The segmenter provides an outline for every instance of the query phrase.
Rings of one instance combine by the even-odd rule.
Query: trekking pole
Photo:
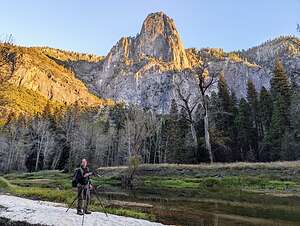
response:
[[[78,195],[77,195],[69,206],[67,210],[65,211],[68,212],[68,210],[72,207],[75,202],[79,197],[81,194],[83,189],[81,189],[81,190]]]
[[[100,198],[99,197],[97,190],[97,188],[94,188],[94,190],[96,197],[99,202],[100,205],[104,212],[107,217],[108,217],[107,211],[106,211],[104,206],[103,203],[102,203]]]

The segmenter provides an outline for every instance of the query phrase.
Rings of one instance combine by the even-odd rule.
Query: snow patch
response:
[[[5,195],[0,195],[0,205],[3,208],[0,208],[0,217],[6,218],[12,221],[20,221],[26,222],[32,224],[37,224],[59,226],[82,226],[82,216],[77,215],[75,209],[71,209],[66,213],[66,208],[63,204],[41,201],[37,201],[13,196]],[[158,223],[151,222],[144,220],[137,219],[109,214],[107,218],[104,213],[94,212],[90,215],[84,215],[84,226],[153,226],[162,226],[162,224]]]

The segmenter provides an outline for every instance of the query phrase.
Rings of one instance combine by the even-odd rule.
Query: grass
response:
[[[187,169],[238,169],[273,169],[294,168],[299,168],[300,166],[300,161],[278,161],[280,162],[259,163],[242,162],[226,163],[212,163],[214,164],[203,163],[195,165],[196,164],[145,164],[140,167],[151,168],[166,168]]]
[[[220,171],[227,170],[225,171],[236,170],[240,171],[245,170],[282,170],[287,169],[292,170],[296,170],[300,168],[300,161],[278,161],[280,162],[260,163],[239,162],[231,163],[215,163],[211,164],[205,163],[197,164],[141,164],[138,170],[144,174],[145,176],[147,172],[166,171],[166,175],[170,170],[184,171],[184,170],[193,172],[197,173],[198,172],[216,170]],[[116,176],[123,172],[127,170],[127,166],[116,166],[112,167],[102,167],[98,168],[99,172],[104,175],[109,173]],[[175,171],[170,171],[173,172]]]
[[[71,203],[76,195],[76,191],[71,188],[71,175],[69,174],[62,173],[58,171],[42,171],[34,173],[14,173],[8,174],[3,177],[0,177],[0,190],[6,191],[13,195],[43,200],[48,201],[58,202],[67,204]],[[155,220],[154,216],[148,213],[142,212],[138,210],[133,209],[117,208],[107,208],[106,210],[108,213],[130,217],[149,220]],[[94,211],[99,211],[103,212],[103,210],[96,200],[92,198],[90,208]],[[98,184],[101,184],[101,181],[97,181]],[[109,179],[105,181],[109,184]]]
[[[185,189],[192,188],[197,188],[199,187],[199,183],[197,180],[189,179],[168,178],[164,179],[165,178],[155,177],[147,177],[144,181],[145,186],[150,187],[169,188]]]
[[[218,190],[224,189],[239,190],[243,189],[248,190],[262,190],[285,191],[291,189],[295,190],[300,191],[300,184],[296,182],[292,181],[287,181],[277,180],[256,176],[227,176],[220,178],[221,177],[193,178],[173,178],[151,177],[146,177],[144,181],[144,185],[148,187],[172,188],[181,189],[198,189],[207,190],[220,189]]]
[[[74,193],[70,190],[63,190],[46,188],[36,187],[22,187],[11,183],[6,179],[2,177],[0,177],[0,189],[1,189],[10,193],[14,195],[25,197],[37,198],[42,200],[60,202],[69,203],[72,199],[74,197]]]

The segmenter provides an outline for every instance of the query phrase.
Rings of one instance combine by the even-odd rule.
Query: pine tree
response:
[[[229,134],[231,141],[232,160],[233,161],[241,161],[238,148],[238,141],[237,136],[238,138],[238,133],[239,129],[236,122],[237,122],[238,114],[238,103],[235,92],[234,90],[231,90],[230,100],[231,99],[230,111],[232,114],[232,120],[229,130]]]
[[[249,79],[247,83],[247,100],[251,109],[251,111],[250,115],[253,127],[253,143],[252,145],[255,151],[255,154],[256,160],[260,160],[259,159],[258,142],[261,140],[262,136],[262,125],[261,125],[259,109],[258,102],[257,92],[253,83],[250,79]]]
[[[223,74],[221,74],[218,84],[218,110],[219,112],[215,118],[217,131],[215,132],[219,133],[219,136],[222,136],[224,142],[223,147],[226,146],[227,151],[227,159],[231,152],[231,158],[239,158],[237,154],[236,145],[237,144],[236,139],[236,130],[235,119],[237,114],[237,110],[236,106],[237,102],[233,89],[230,94],[226,81]]]
[[[239,130],[237,138],[238,140],[238,147],[239,147],[242,160],[247,161],[253,160],[254,157],[253,148],[251,145],[253,140],[253,133],[251,117],[251,110],[250,106],[247,101],[243,98],[240,101],[238,115],[236,123]]]
[[[180,132],[179,117],[178,108],[175,100],[173,98],[172,100],[170,109],[170,113],[166,120],[165,125],[166,141],[167,143],[166,147],[167,155],[167,161],[169,162],[178,163],[182,161],[184,156],[183,155],[183,150],[182,145],[184,142]]]
[[[230,96],[227,83],[224,77],[224,74],[222,73],[219,78],[218,85],[218,95],[220,103],[220,105],[223,111],[228,112],[229,112],[230,102]]]
[[[231,102],[230,107],[231,107],[230,112],[234,113],[233,114],[233,116],[236,116],[238,113],[238,108],[237,104],[238,106],[238,101],[234,90],[232,88],[230,98]]]
[[[265,87],[262,87],[260,94],[259,101],[259,106],[261,117],[262,122],[263,126],[264,136],[270,127],[272,115],[272,109],[273,107],[271,95]]]
[[[285,104],[283,96],[279,96],[274,102],[273,110],[270,128],[268,139],[268,140],[271,145],[270,161],[274,161],[279,160],[281,155],[281,150],[282,138],[285,133],[286,128],[285,125],[286,124],[285,119],[286,102]]]
[[[223,73],[222,73],[219,78],[218,85],[218,111],[219,111],[216,117],[216,126],[218,130],[222,131],[223,135],[228,137],[228,129],[232,123],[231,110],[231,104],[232,104],[227,84]]]
[[[285,72],[282,64],[278,58],[277,58],[275,62],[275,66],[274,73],[273,77],[271,81],[271,91],[273,102],[273,111],[270,126],[270,130],[268,134],[268,138],[267,140],[269,144],[270,148],[270,156],[271,160],[279,160],[282,155],[286,155],[281,151],[283,138],[290,128],[290,109],[292,92],[288,77]]]
[[[278,57],[275,62],[274,76],[273,77],[271,80],[271,91],[273,98],[277,99],[279,95],[281,95],[286,106],[288,108],[290,105],[292,93],[291,88],[288,77],[284,70],[283,64],[280,61]]]
[[[249,79],[247,83],[247,100],[250,105],[251,109],[251,114],[252,120],[257,131],[259,131],[259,112],[257,92],[253,83],[250,79]]]
[[[290,113],[291,127],[289,131],[285,133],[282,143],[281,147],[283,152],[282,156],[284,160],[299,160],[300,158],[300,87],[294,86],[293,89],[293,95],[291,100]]]

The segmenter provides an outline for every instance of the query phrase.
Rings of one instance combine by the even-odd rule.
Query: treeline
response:
[[[233,91],[229,92],[228,88],[223,76],[220,77],[218,85],[218,93],[211,95],[211,103],[215,103],[212,107],[212,112],[221,112],[214,115],[215,140],[215,155],[218,156],[218,161],[264,161],[295,160],[300,158],[300,127],[299,106],[300,102],[299,97],[299,87],[295,84],[291,84],[280,61],[277,59],[275,63],[274,74],[271,80],[271,87],[269,92],[264,86],[258,93],[250,79],[247,84],[247,95],[238,102]]]
[[[181,108],[173,99],[169,115],[156,114],[150,110],[119,104],[113,107],[104,107],[100,109],[90,109],[82,108],[76,103],[64,109],[52,109],[48,103],[43,112],[31,118],[10,116],[0,132],[0,170],[5,171],[20,170],[35,171],[43,169],[63,169],[71,172],[78,164],[83,157],[89,159],[92,166],[112,166],[128,164],[133,159],[141,163],[190,163],[209,162],[208,152],[205,148],[203,110],[199,104],[191,121],[189,120],[187,108]],[[213,157],[214,161],[228,162],[237,161],[262,161],[295,160],[300,158],[300,131],[299,87],[295,84],[291,84],[281,63],[278,59],[276,62],[270,91],[263,87],[258,92],[250,80],[248,81],[246,98],[237,99],[234,92],[229,89],[222,73],[219,78],[217,92],[212,92],[208,100],[209,131]]]

